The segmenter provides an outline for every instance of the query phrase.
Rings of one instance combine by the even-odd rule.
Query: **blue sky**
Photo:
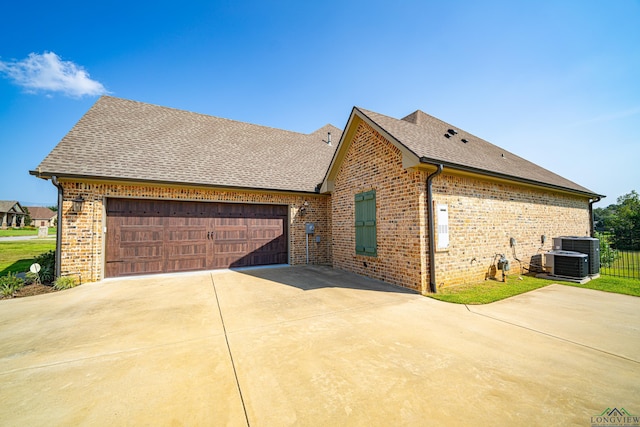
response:
[[[291,1],[91,2],[6,2],[0,8],[0,142],[2,164],[0,199],[18,200],[30,204],[55,204],[56,191],[52,184],[28,175],[88,109],[100,93],[309,134],[327,123],[343,128],[354,105],[399,118],[419,109],[515,153],[608,197],[598,205],[604,207],[640,185],[640,0],[439,1],[326,1],[318,2]]]

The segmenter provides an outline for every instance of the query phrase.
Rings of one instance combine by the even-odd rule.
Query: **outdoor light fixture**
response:
[[[73,204],[73,211],[76,212],[81,212],[83,204],[85,201],[81,195],[79,195],[79,196],[72,200]]]
[[[309,205],[308,201],[305,201],[303,204],[303,206],[299,208],[299,211],[300,215],[304,215],[306,212],[308,205]]]

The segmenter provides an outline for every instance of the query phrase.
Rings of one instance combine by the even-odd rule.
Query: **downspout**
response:
[[[432,192],[432,182],[434,178],[441,174],[443,170],[443,165],[438,163],[436,172],[428,176],[426,183],[427,191],[428,222],[429,234],[429,264],[430,286],[430,291],[433,293],[437,293],[437,291],[435,261],[435,233],[434,218]]]
[[[596,195],[595,199],[590,200],[589,205],[590,230],[590,234],[593,238],[595,234],[595,226],[593,208],[593,204],[598,202],[601,201],[602,197]]]
[[[51,178],[53,185],[57,187],[58,191],[58,200],[57,204],[58,208],[57,215],[56,245],[55,262],[55,277],[58,278],[61,276],[61,248],[62,226],[62,217],[63,195],[63,189],[62,185],[58,182],[57,176],[52,176]]]

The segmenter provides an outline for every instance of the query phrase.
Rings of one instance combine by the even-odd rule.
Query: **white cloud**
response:
[[[97,96],[108,92],[101,83],[90,78],[88,72],[81,67],[70,61],[64,61],[56,54],[52,52],[46,52],[41,55],[32,52],[26,59],[19,61],[0,61],[0,73],[13,80],[16,84],[25,88],[31,93],[44,92],[61,92],[70,97]]]

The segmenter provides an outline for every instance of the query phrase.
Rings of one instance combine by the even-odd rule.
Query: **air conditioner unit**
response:
[[[569,277],[574,278],[583,278],[589,276],[589,259],[588,255],[582,253],[569,251],[557,250],[553,250],[544,254],[544,266],[552,275]]]
[[[600,247],[599,240],[595,238],[587,237],[561,236],[562,237],[553,238],[553,249],[557,250],[578,252],[589,255],[589,269],[588,274],[593,275],[598,274],[600,269]]]

